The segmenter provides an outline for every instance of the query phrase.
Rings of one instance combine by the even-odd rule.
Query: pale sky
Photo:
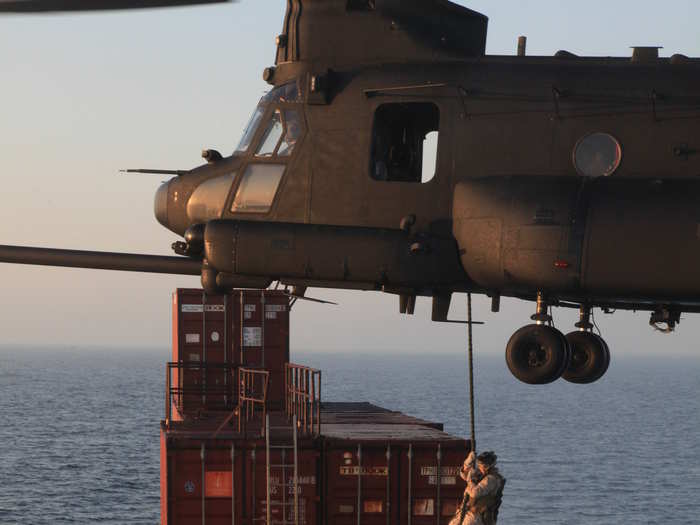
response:
[[[118,174],[119,168],[138,167],[186,169],[199,164],[202,146],[230,153],[266,84],[260,79],[263,68],[274,63],[274,37],[281,31],[285,0],[242,0],[239,4],[123,13],[0,17],[0,178],[3,198],[0,208],[0,244],[9,244],[167,254],[176,237],[156,223],[152,210],[153,194],[163,177]],[[0,265],[0,344],[96,345],[121,347],[168,346],[170,339],[170,294],[175,287],[199,287],[199,278]],[[490,16],[488,54],[514,54],[518,35],[528,35],[528,54],[550,55],[562,48],[583,55],[630,56],[632,45],[662,45],[664,57],[677,52],[700,57],[700,40],[697,36],[700,4],[689,0],[668,2],[590,0],[586,2],[481,0],[461,3]],[[397,297],[379,294],[312,290],[309,295],[339,301],[339,307],[298,302],[293,314],[292,349],[329,351],[464,352],[464,327],[431,324],[429,299],[420,300],[415,317],[399,316]],[[614,355],[693,355],[700,330],[697,316],[686,316],[677,335],[659,336],[647,325],[648,313],[597,317]],[[501,355],[510,334],[529,321],[533,305],[505,299],[501,314],[490,314],[486,300],[476,299],[476,317],[489,323],[476,331],[478,352]],[[564,332],[571,330],[575,312],[559,310],[555,316]],[[464,317],[464,296],[456,296],[453,318]]]

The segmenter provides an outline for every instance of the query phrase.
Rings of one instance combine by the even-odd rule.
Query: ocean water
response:
[[[499,524],[700,524],[700,359],[616,358],[602,382],[585,387],[559,382],[542,388],[520,384],[509,375],[502,359],[477,357],[477,448],[496,450],[502,472],[508,480]],[[1,348],[0,353],[0,524],[116,523],[155,524],[159,523],[159,421],[162,417],[166,351],[121,352],[101,349],[39,349]],[[367,401],[445,424],[446,430],[466,436],[468,425],[466,358],[459,356],[342,355],[297,353],[294,359],[323,369],[324,400]]]

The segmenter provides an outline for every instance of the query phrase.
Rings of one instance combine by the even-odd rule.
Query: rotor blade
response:
[[[0,0],[0,12],[28,13],[35,12],[87,11],[102,10],[133,9],[163,7],[180,6],[228,2],[232,0]]]
[[[202,268],[201,261],[183,257],[103,252],[83,251],[12,246],[0,245],[0,263],[6,263],[81,268],[167,274],[190,275],[200,275]]]

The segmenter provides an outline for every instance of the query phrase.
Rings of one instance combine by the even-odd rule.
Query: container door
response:
[[[434,525],[436,522],[447,525],[457,511],[463,495],[465,483],[459,475],[460,468],[466,456],[463,447],[441,447],[439,461],[437,447],[413,448],[413,454],[411,480],[412,489],[410,510],[412,514],[412,523],[416,525]]]
[[[282,523],[283,518],[290,524],[295,524],[295,488],[298,492],[298,525],[316,525],[317,521],[320,490],[317,480],[317,470],[319,454],[314,450],[299,450],[297,459],[298,481],[295,485],[294,479],[294,449],[284,449],[275,449],[271,450],[270,487],[270,497],[271,523]],[[261,460],[256,463],[255,470],[255,485],[256,517],[265,519],[267,512],[267,466],[264,451],[257,456]]]
[[[237,452],[232,450],[230,444],[217,443],[217,448],[205,451],[205,475],[204,484],[205,498],[204,505],[207,525],[229,525],[233,523],[232,516],[236,516],[235,523],[241,523],[242,511],[242,467],[244,451]]]
[[[170,483],[168,490],[169,509],[168,516],[168,525],[175,525],[197,523],[201,523],[202,501],[202,463],[199,449],[178,449],[173,447],[168,450],[168,479]]]
[[[329,523],[336,523],[340,525],[356,525],[359,512],[362,525],[386,525],[392,484],[390,479],[391,474],[386,455],[386,448],[374,448],[363,447],[359,459],[357,446],[350,445],[345,449],[338,449],[328,452],[326,467],[327,484],[328,486],[326,508]]]
[[[233,383],[230,372],[227,368],[229,361],[226,349],[229,336],[227,323],[228,297],[219,295],[206,295],[201,289],[178,289],[174,306],[174,323],[175,327],[173,359],[182,366],[174,381],[181,390],[181,406],[184,414],[192,414],[202,409],[213,410],[223,410],[234,406],[233,391]]]

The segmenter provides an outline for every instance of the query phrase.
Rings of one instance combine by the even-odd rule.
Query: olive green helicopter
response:
[[[529,384],[548,384],[561,377],[573,383],[589,384],[604,376],[610,361],[609,347],[593,329],[593,308],[651,311],[651,325],[672,332],[684,312],[700,312],[700,145],[693,137],[700,136],[700,60],[680,55],[660,59],[657,48],[636,47],[629,57],[609,58],[581,57],[563,50],[552,56],[527,56],[523,40],[516,56],[486,56],[487,17],[446,0],[288,0],[274,64],[264,69],[263,78],[271,87],[257,105],[235,151],[228,155],[205,149],[203,165],[190,170],[128,170],[173,176],[155,192],[155,219],[180,237],[170,257],[148,255],[0,246],[0,262],[201,276],[206,293],[222,293],[235,288],[265,288],[278,281],[300,296],[310,287],[381,291],[398,296],[400,312],[413,315],[417,296],[432,297],[432,321],[446,322],[453,293],[475,293],[490,296],[493,311],[499,310],[501,296],[535,301],[534,322],[515,332],[505,347],[507,364],[514,376]],[[36,12],[134,8],[211,3],[216,0],[0,0],[0,12]],[[552,325],[552,307],[577,308],[581,314],[575,330],[566,336]]]

